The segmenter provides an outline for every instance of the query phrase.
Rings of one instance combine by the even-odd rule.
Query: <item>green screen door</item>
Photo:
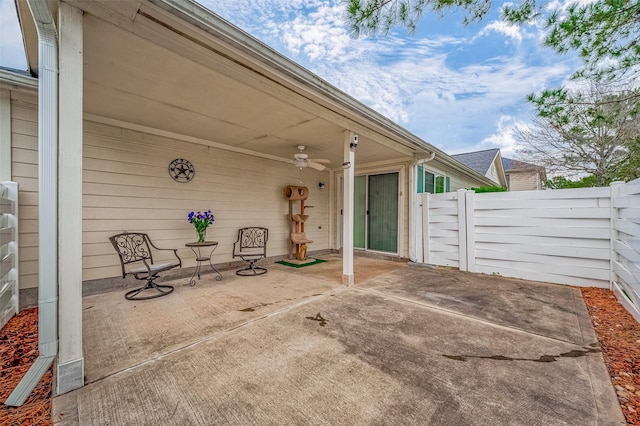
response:
[[[398,229],[398,173],[385,173],[387,174],[368,175],[368,207],[369,211],[368,218],[368,249],[373,250],[386,252],[397,253]]]

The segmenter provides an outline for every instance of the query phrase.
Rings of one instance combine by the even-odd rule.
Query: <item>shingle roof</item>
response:
[[[452,155],[451,156],[484,176],[491,166],[500,148],[494,148],[486,150]]]
[[[517,171],[534,170],[544,169],[543,167],[522,161],[502,157],[502,162],[505,172],[513,171]]]

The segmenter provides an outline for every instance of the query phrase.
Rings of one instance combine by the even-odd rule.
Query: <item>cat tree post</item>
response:
[[[307,187],[295,186],[287,186],[284,190],[284,196],[289,202],[289,216],[288,214],[290,235],[289,243],[290,247],[289,252],[289,256],[291,260],[296,259],[300,261],[306,260],[307,244],[314,242],[306,238],[304,224],[309,216],[304,214],[305,206],[304,201],[309,197],[309,191]],[[293,214],[293,202],[300,201],[300,214]]]

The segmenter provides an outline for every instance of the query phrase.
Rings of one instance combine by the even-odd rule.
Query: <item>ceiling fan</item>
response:
[[[326,167],[322,163],[330,163],[330,160],[326,159],[309,159],[307,154],[304,153],[305,145],[299,145],[297,146],[299,153],[294,154],[294,159],[293,161],[295,166],[301,169],[303,168],[310,167],[314,169],[319,171],[323,171]]]

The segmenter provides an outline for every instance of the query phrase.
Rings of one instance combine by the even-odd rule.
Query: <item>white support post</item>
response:
[[[56,393],[61,394],[84,386],[84,363],[82,345],[82,163],[83,139],[83,15],[81,10],[62,2],[59,11],[59,62],[60,66],[59,89],[65,96],[59,98],[59,165],[58,224],[59,234],[65,238],[58,238],[59,306],[59,353],[57,365],[57,386]]]
[[[417,199],[418,199],[416,184],[417,170],[418,168],[415,162],[409,166],[409,248],[409,259],[414,262],[421,262],[421,248],[419,242],[421,238],[420,235],[421,232],[419,220],[421,217],[420,204]]]
[[[459,271],[468,271],[467,246],[467,232],[466,209],[466,189],[459,189],[457,192],[457,204],[458,226],[458,238],[459,260]]]
[[[350,166],[345,168],[343,174],[343,269],[342,282],[344,285],[351,286],[355,284],[353,259],[354,251],[354,189],[355,167],[355,149],[352,145],[356,136],[352,131],[345,130],[344,135],[344,162]]]
[[[430,211],[429,207],[430,195],[429,193],[424,193],[421,195],[422,203],[422,241],[423,263],[427,264],[431,264],[430,247],[430,234],[429,217]]]
[[[12,181],[12,159],[11,150],[12,146],[11,135],[11,106],[10,93],[8,90],[0,89],[0,181]]]
[[[475,245],[475,191],[467,191],[465,194],[465,207],[466,235],[467,271],[472,272],[476,272]]]

